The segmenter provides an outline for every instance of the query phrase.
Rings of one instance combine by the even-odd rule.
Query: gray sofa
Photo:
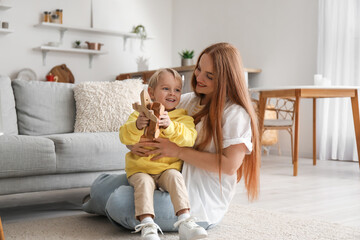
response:
[[[0,121],[0,132],[4,133],[0,138],[0,195],[29,192],[88,187],[99,174],[104,172],[119,173],[124,172],[125,155],[129,150],[119,141],[118,132],[80,133],[74,133],[74,127],[76,111],[73,88],[75,84],[19,80],[12,81],[6,76],[0,76],[0,120],[2,120],[2,127]]]

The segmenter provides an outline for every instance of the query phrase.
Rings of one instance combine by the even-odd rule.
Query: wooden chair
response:
[[[265,108],[268,111],[272,111],[276,112],[277,119],[264,119],[264,131],[267,130],[285,130],[290,134],[291,140],[291,151],[292,161],[293,163],[294,145],[293,135],[294,117],[294,109],[295,99],[287,98],[277,98],[273,99],[269,99],[269,103],[270,101],[274,106],[274,108],[270,109]],[[279,149],[279,153],[281,153],[280,148]]]
[[[265,130],[267,131],[263,131],[263,133],[261,137],[261,142],[262,150],[264,150],[264,153],[268,155],[269,155],[270,149],[270,147],[278,142],[278,131],[276,130]],[[265,115],[264,118],[267,119],[276,119],[276,113],[273,111],[265,111]],[[257,114],[259,114],[258,111],[258,100],[254,99],[252,99],[253,105]],[[267,109],[271,109],[275,107],[272,105],[267,105]]]
[[[269,98],[266,105],[265,110],[267,112],[276,112],[276,119],[269,119],[265,118],[264,120],[263,133],[268,130],[286,130],[290,134],[291,140],[291,151],[292,161],[293,163],[294,145],[293,134],[294,118],[294,114],[295,116],[294,109],[295,99],[289,98]],[[258,100],[252,100],[258,105],[259,104]],[[280,147],[278,144],[279,155],[281,154]]]
[[[0,219],[0,240],[5,240],[3,228],[1,220],[1,217]]]

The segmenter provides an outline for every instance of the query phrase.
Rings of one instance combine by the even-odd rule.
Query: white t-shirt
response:
[[[189,193],[191,210],[191,215],[197,218],[201,222],[207,222],[210,224],[215,224],[219,223],[227,211],[230,203],[235,193],[237,180],[237,174],[231,175],[221,173],[221,182],[222,188],[220,188],[219,174],[207,171],[193,166],[184,162],[182,173]],[[223,140],[223,149],[233,145],[243,143],[247,146],[248,154],[252,151],[250,117],[242,106],[235,104],[227,103],[225,106],[222,120]],[[192,116],[201,110],[203,106],[200,105],[200,99],[193,92],[182,95],[180,105],[176,108],[183,108],[187,110],[189,115]],[[202,133],[203,121],[201,121],[195,126],[198,133],[198,140]],[[213,140],[205,150],[212,153],[216,152],[215,146]]]

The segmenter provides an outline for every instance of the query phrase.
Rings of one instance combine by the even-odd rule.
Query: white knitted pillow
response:
[[[74,87],[74,94],[76,105],[76,116],[74,132],[110,132],[119,131],[120,126],[124,124],[133,110],[132,107],[132,103],[140,101],[140,93],[144,88],[144,86],[141,79],[128,79],[128,80],[109,82],[86,82],[78,84]]]

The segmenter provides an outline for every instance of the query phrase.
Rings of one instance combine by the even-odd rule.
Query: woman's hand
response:
[[[151,150],[145,149],[147,155],[139,155],[142,156],[147,156],[152,154],[156,154],[157,155],[150,160],[157,160],[163,157],[174,157],[179,158],[180,150],[181,152],[181,147],[178,146],[174,143],[167,139],[161,138],[159,138],[154,141],[146,141],[140,142],[134,145],[135,147],[137,144],[137,147],[143,149],[146,147],[152,147],[156,148],[155,150]]]
[[[148,149],[145,149],[147,148],[143,147],[142,143],[148,142],[152,142],[154,141],[146,138],[140,138],[140,141],[137,143],[133,145],[127,145],[127,147],[132,153],[137,155],[139,156],[146,157],[150,155],[148,152],[152,150]]]
[[[136,127],[140,130],[148,126],[149,125],[149,121],[150,121],[145,115],[143,112],[141,112],[138,117],[136,121]]]

